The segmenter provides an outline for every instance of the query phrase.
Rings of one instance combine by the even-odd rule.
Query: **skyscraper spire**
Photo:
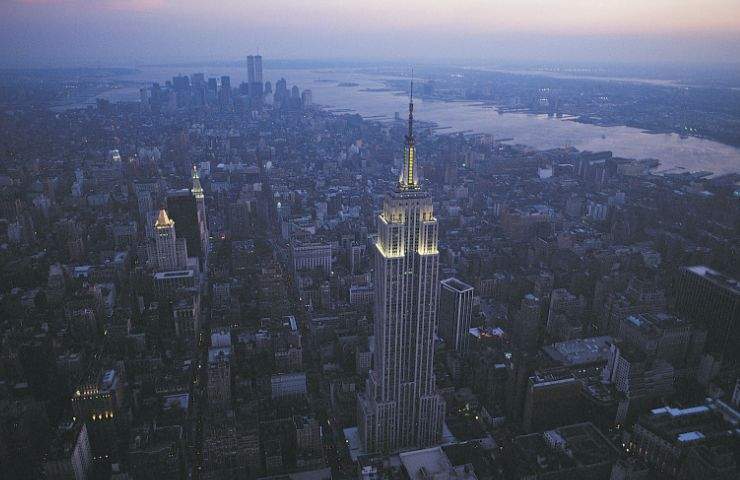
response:
[[[411,72],[410,94],[409,109],[408,128],[408,132],[406,138],[407,144],[413,144],[414,140],[413,135],[413,68]]]
[[[408,126],[408,132],[405,138],[406,142],[403,171],[399,180],[399,187],[403,190],[414,190],[419,188],[417,172],[415,169],[415,140],[413,134],[413,70],[412,68],[411,77],[409,109]]]
[[[191,177],[192,179],[192,185],[193,185],[191,190],[194,195],[198,198],[203,198],[204,194],[200,181],[199,173],[196,165],[193,165]]]
[[[437,220],[434,216],[431,194],[420,188],[415,164],[415,144],[413,134],[413,92],[409,104],[409,121],[406,139],[404,168],[400,176],[398,187],[385,198],[382,211],[378,219],[378,237],[375,248],[374,286],[375,284],[373,366],[368,376],[365,391],[358,396],[358,431],[365,453],[383,452],[387,453],[430,446],[441,442],[445,412],[445,401],[436,388],[434,369],[434,347],[437,305],[439,261]]]

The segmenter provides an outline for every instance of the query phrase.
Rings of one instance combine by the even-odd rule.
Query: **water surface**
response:
[[[580,123],[567,118],[555,118],[544,115],[517,113],[498,114],[493,108],[474,102],[425,101],[416,99],[415,117],[424,121],[434,122],[440,127],[438,133],[466,132],[491,134],[497,138],[539,149],[547,149],[569,146],[592,151],[609,150],[619,157],[642,159],[651,158],[661,161],[660,171],[705,170],[718,174],[740,172],[740,149],[714,141],[692,137],[682,138],[676,134],[653,134],[627,126],[600,126]],[[314,103],[330,109],[353,112],[380,120],[392,118],[397,111],[404,116],[408,104],[405,95],[385,89],[384,77],[354,72],[346,69],[324,70],[298,69],[266,69],[263,77],[274,85],[279,78],[286,78],[289,88],[296,84],[300,89],[312,89]],[[229,75],[233,87],[246,80],[246,70],[235,67],[220,67],[187,69],[171,67],[142,67],[137,74],[119,78],[149,84],[155,81],[162,83],[176,75],[204,72],[207,78]],[[129,87],[104,93],[99,96],[113,101],[138,99],[138,87]],[[338,87],[341,82],[358,84],[350,87]]]

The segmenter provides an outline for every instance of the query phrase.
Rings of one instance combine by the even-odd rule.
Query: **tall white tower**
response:
[[[210,249],[209,242],[209,235],[206,214],[204,192],[200,180],[200,176],[197,167],[193,164],[192,175],[192,187],[191,191],[195,198],[196,204],[196,210],[198,229],[198,234],[200,238],[200,244],[202,251],[199,252],[203,260],[202,265],[203,274],[208,275],[208,257]]]
[[[375,251],[374,364],[366,383],[366,392],[358,398],[359,431],[365,452],[389,452],[432,445],[441,441],[445,402],[437,393],[433,369],[434,341],[438,287],[438,225],[433,213],[432,198],[419,184],[413,128],[413,99],[411,95],[404,165],[397,188],[386,196],[382,213],[378,216],[379,236]]]

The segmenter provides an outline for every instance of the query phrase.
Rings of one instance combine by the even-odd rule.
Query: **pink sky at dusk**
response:
[[[375,1],[342,0],[221,0],[214,2],[183,0],[0,0],[0,64],[118,63],[238,58],[258,48],[267,56],[289,58],[404,58],[524,59],[563,61],[734,61],[740,46],[740,3],[736,0],[437,0]]]

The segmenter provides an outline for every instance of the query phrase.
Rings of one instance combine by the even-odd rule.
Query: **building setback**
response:
[[[433,359],[438,286],[438,224],[434,216],[431,196],[421,188],[419,183],[413,132],[413,100],[409,105],[409,118],[404,165],[397,188],[385,197],[382,213],[378,217],[379,234],[375,249],[375,262],[374,366],[367,379],[365,393],[358,397],[359,433],[365,452],[391,452],[411,447],[426,447],[439,442],[441,438],[445,407],[444,401],[436,390]]]

